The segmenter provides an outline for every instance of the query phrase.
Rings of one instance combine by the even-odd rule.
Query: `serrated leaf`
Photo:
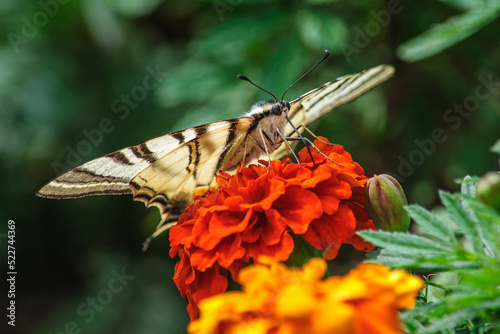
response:
[[[458,260],[450,261],[445,258],[435,258],[433,259],[417,258],[413,267],[413,269],[416,269],[430,271],[445,271],[464,270],[477,269],[482,267],[477,261]]]
[[[496,295],[500,297],[500,291],[498,290],[498,286],[500,283],[500,263],[492,263],[492,265],[488,268],[483,269],[485,270],[471,271],[462,274],[462,279],[463,285],[470,289],[474,291],[474,294],[477,294],[479,290],[481,294]]]
[[[492,300],[478,300],[469,296],[461,296],[461,298],[446,300],[443,303],[442,308],[436,308],[429,313],[429,316],[435,315],[430,325],[426,327],[422,333],[434,333],[446,329],[452,330],[455,326],[461,323],[477,317],[481,311],[490,312],[493,310],[498,310],[500,307],[500,298],[496,298]],[[450,311],[450,309],[455,311]]]
[[[478,231],[479,236],[489,256],[500,258],[500,215],[493,209],[489,206],[485,205],[474,199],[463,199],[464,206],[469,208],[473,215],[472,217],[475,221],[475,225]]]
[[[368,261],[372,261],[384,264],[393,268],[400,268],[412,270],[437,272],[453,270],[468,270],[481,268],[481,264],[474,260],[475,259],[470,260],[466,258],[466,254],[457,255],[456,252],[451,251],[444,253],[425,253],[421,252],[408,254],[409,253],[399,253],[393,249],[381,248],[379,252],[368,257]]]
[[[413,255],[395,254],[384,249],[374,251],[367,254],[367,261],[376,261],[377,263],[381,263],[393,268],[404,268],[408,269],[410,267],[415,263]]]
[[[500,213],[499,213],[491,207],[482,203],[482,202],[475,200],[469,200],[471,201],[467,201],[467,203],[481,219],[487,222],[500,226]]]
[[[447,261],[446,258],[431,258],[427,259],[422,257],[407,261],[407,262],[404,268],[409,269],[421,271],[440,272],[448,271],[465,270],[471,270],[480,268],[480,264],[476,262],[472,261]]]
[[[440,191],[439,193],[442,202],[449,212],[451,217],[457,225],[461,230],[464,235],[470,242],[472,246],[474,252],[478,254],[484,254],[483,245],[474,221],[462,206],[460,199],[456,196],[444,191]]]
[[[425,326],[435,318],[440,318],[435,314],[445,313],[447,307],[442,303],[434,303],[430,304],[419,305],[417,308],[402,313],[401,318],[403,322],[414,325],[419,324],[419,328],[418,333],[423,333],[426,328]]]
[[[455,326],[469,319],[474,318],[476,314],[473,310],[467,309],[460,309],[452,313],[449,313],[440,317],[435,317],[430,325],[426,327],[421,333],[435,333],[439,331],[445,330],[447,329],[451,331],[455,328]]]
[[[491,315],[500,310],[500,293],[498,289],[500,273],[499,249],[500,245],[500,214],[471,195],[471,190],[466,188],[474,181],[466,178],[464,183],[469,183],[463,190],[464,194],[439,193],[448,215],[441,217],[418,206],[408,207],[408,211],[414,220],[421,226],[423,231],[430,233],[432,237],[442,240],[448,240],[450,231],[453,233],[455,223],[466,240],[464,244],[453,235],[454,247],[451,251],[429,256],[409,256],[398,254],[398,249],[381,249],[377,261],[384,262],[408,269],[435,272],[439,271],[456,275],[456,279],[448,282],[440,282],[447,292],[436,296],[425,304],[418,304],[416,309],[403,314],[402,318],[409,332],[428,333],[456,333],[460,330],[476,332],[480,329],[485,329],[485,323],[492,323]],[[362,236],[370,242],[370,237]],[[470,243],[471,247],[463,248]]]
[[[430,212],[424,208],[418,205],[411,205],[406,207],[406,209],[412,219],[426,232],[431,235],[436,237],[441,240],[445,242],[450,242],[450,245],[455,246],[457,242],[455,235],[451,227],[444,221],[440,219],[437,215]]]
[[[371,231],[364,230],[356,233],[364,239],[379,247],[385,248],[387,250],[395,252],[397,254],[403,254],[425,256],[435,256],[444,254],[452,250],[449,245],[442,243],[438,243],[427,238],[405,232]]]

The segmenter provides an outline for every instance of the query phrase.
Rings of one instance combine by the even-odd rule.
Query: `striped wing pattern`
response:
[[[227,169],[227,164],[237,149],[242,146],[247,137],[248,130],[255,120],[249,116],[237,119],[213,123],[176,133],[176,137],[180,140],[181,144],[167,154],[152,163],[137,174],[130,182],[130,187],[134,194],[134,199],[145,202],[147,206],[157,206],[162,214],[162,222],[168,219],[170,214],[177,215],[183,212],[185,208],[193,202],[194,193],[197,188],[206,188],[214,185],[214,174],[221,169]]]
[[[381,65],[353,74],[344,76],[323,85],[305,94],[290,102],[291,108],[289,115],[290,119],[295,126],[303,125],[308,126],[334,109],[352,101],[371,90],[393,76],[395,71],[393,67],[389,65]],[[273,153],[272,158],[280,158],[286,153],[286,149],[283,145]],[[286,134],[293,134],[293,129],[289,124],[286,129]]]
[[[37,192],[37,196],[58,199],[77,198],[92,195],[121,194],[133,193],[135,200],[143,201],[148,206],[157,206],[162,214],[162,222],[168,220],[169,214],[180,214],[193,199],[194,189],[213,185],[215,172],[220,169],[224,169],[235,151],[246,139],[246,135],[255,120],[251,116],[236,119],[217,122],[169,134],[108,154],[79,166],[63,174],[46,185]]]
[[[165,221],[174,219],[191,203],[196,189],[214,185],[214,176],[217,171],[231,169],[246,158],[247,146],[255,148],[255,144],[251,142],[249,134],[259,126],[259,122],[265,118],[264,114],[257,115],[212,123],[172,133],[102,156],[70,170],[55,179],[37,191],[37,196],[57,199],[76,198],[92,195],[119,194],[133,194],[134,200],[143,201],[148,207],[155,206],[159,208],[162,216],[161,226]],[[381,65],[364,71],[337,79],[309,92],[290,102],[289,117],[295,126],[308,125],[327,114],[333,109],[353,100],[385,81],[394,74],[393,66]],[[286,146],[282,145],[270,155],[272,160],[285,156]],[[292,135],[292,127],[288,124],[284,133]]]

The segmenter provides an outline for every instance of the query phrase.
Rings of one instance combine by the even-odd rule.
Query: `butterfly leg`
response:
[[[265,151],[265,152],[267,156],[268,162],[267,171],[268,175],[270,171],[271,160],[270,153],[265,140],[264,138],[264,134],[262,130],[259,131],[259,132]]]
[[[286,137],[286,140],[293,141],[301,141],[305,140],[306,141],[321,155],[333,163],[341,167],[343,167],[343,165],[339,163],[336,162],[323,153],[312,141],[305,137],[303,137],[303,139],[295,137]],[[314,160],[313,161],[314,163]]]
[[[320,142],[330,146],[338,145],[340,144],[331,143],[323,140],[318,137],[308,128],[305,125],[301,124],[297,127],[297,131],[298,130],[301,128],[305,129],[307,132],[317,140]],[[296,131],[292,131],[287,137],[287,138],[292,136],[295,132]]]
[[[288,141],[278,128],[277,131],[280,137],[281,137],[287,148],[287,155],[290,150],[292,154],[295,158],[298,164],[299,168],[301,167],[300,161],[299,161],[298,157],[291,146]],[[297,139],[299,139],[298,137]]]
[[[292,122],[289,117],[285,114],[285,117],[287,121],[294,131],[298,136],[299,140],[301,140],[305,145],[306,143],[305,138],[304,138]],[[313,163],[314,165],[315,163],[312,154],[308,146],[307,145],[305,146],[310,156]]]
[[[317,140],[320,141],[320,142],[330,146],[339,145],[337,144],[328,142],[323,140],[319,138],[309,129],[304,125],[300,125],[298,128],[302,127],[312,136]]]

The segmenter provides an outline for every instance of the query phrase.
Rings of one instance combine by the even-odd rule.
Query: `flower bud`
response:
[[[394,231],[408,231],[411,219],[403,207],[408,204],[404,191],[398,181],[393,177],[386,174],[376,175],[367,181],[365,188],[365,199],[366,207],[376,227],[381,230]]]
[[[478,197],[483,203],[488,205],[492,207],[498,211],[500,211],[500,174],[497,172],[489,172],[482,177],[477,184],[476,192]]]

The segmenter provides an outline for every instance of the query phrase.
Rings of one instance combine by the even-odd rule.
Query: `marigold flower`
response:
[[[376,333],[402,333],[397,309],[413,309],[417,293],[423,286],[422,280],[402,270],[392,270],[380,264],[361,264],[343,277],[331,277],[321,280],[326,271],[326,263],[323,259],[313,258],[301,268],[288,268],[282,264],[271,261],[266,265],[257,265],[249,266],[241,270],[239,276],[243,291],[232,291],[205,299],[200,303],[201,317],[188,325],[188,332],[194,334],[235,333],[253,333],[257,334],[278,333],[296,334],[342,333],[349,334]]]
[[[351,243],[356,249],[368,251],[375,248],[354,234],[357,230],[375,229],[364,204],[364,187],[367,180],[363,170],[341,146],[325,144],[318,140],[314,143],[329,159],[312,149],[314,163],[305,148],[298,154],[301,167],[287,160],[263,162],[259,165],[240,166],[234,176],[221,171],[217,177],[218,189],[209,191],[195,201],[180,217],[177,225],[170,229],[171,258],[178,254],[182,259],[177,265],[174,279],[183,296],[187,295],[190,301],[189,312],[192,320],[197,318],[197,303],[203,298],[225,291],[228,279],[222,279],[229,269],[233,278],[238,277],[238,271],[250,261],[256,262],[260,256],[265,255],[277,261],[286,261],[295,247],[291,234],[300,235],[314,247],[324,252],[325,259],[335,258],[342,243]],[[206,284],[204,279],[209,280],[210,275],[216,275],[212,282]]]

